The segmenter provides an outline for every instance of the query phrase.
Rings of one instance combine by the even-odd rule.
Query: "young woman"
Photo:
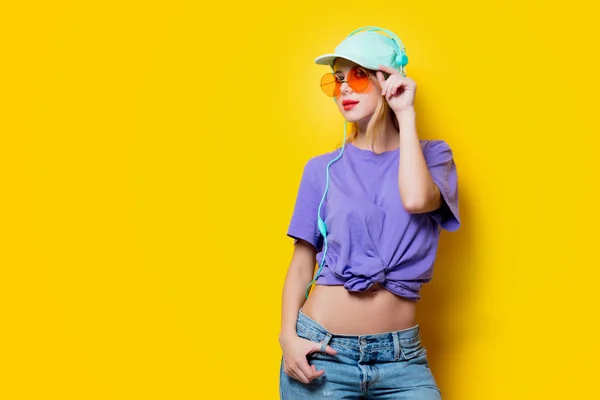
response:
[[[408,61],[403,44],[395,34],[382,28],[364,27],[353,32],[337,46],[334,53],[318,57],[315,62],[333,69],[320,80],[323,91],[334,99],[346,121],[352,123],[352,131],[347,139],[345,126],[343,143],[340,149],[313,157],[305,165],[287,235],[295,239],[295,247],[284,284],[282,301],[280,394],[282,399],[441,399],[440,391],[428,365],[426,351],[421,342],[415,313],[421,287],[431,280],[440,230],[456,231],[459,227],[457,173],[452,151],[446,142],[439,140],[421,141],[416,133],[414,102],[417,84],[406,76],[405,66]]]

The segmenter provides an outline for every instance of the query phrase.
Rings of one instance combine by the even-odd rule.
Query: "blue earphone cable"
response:
[[[309,292],[312,285],[317,279],[324,265],[328,247],[327,234],[327,230],[326,225],[324,221],[321,217],[321,208],[326,197],[328,191],[329,185],[329,169],[331,165],[340,159],[343,153],[345,147],[346,139],[346,132],[347,120],[344,123],[344,138],[340,152],[337,157],[330,161],[327,166],[326,171],[326,185],[318,210],[318,217],[317,222],[319,230],[324,239],[323,250],[323,255],[319,267],[315,276],[312,280],[307,287],[306,292],[306,298],[308,298]]]

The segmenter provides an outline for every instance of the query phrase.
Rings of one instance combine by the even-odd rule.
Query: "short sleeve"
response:
[[[458,181],[456,165],[453,156],[453,152],[447,143],[442,140],[432,140],[425,146],[424,155],[431,177],[439,189],[443,200],[441,205],[437,210],[430,212],[430,216],[444,229],[448,231],[455,231],[459,229],[460,225],[460,219],[458,205]]]
[[[318,217],[318,210],[321,199],[322,193],[319,193],[318,186],[315,180],[315,176],[317,172],[315,159],[311,159],[305,164],[300,182],[292,215],[288,228],[287,235],[292,238],[296,239],[303,239],[311,244],[319,251],[322,244],[321,237],[318,227],[317,221]],[[321,215],[324,219],[324,205],[321,210]]]

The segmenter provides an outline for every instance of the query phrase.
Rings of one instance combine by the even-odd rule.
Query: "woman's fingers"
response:
[[[308,363],[306,359],[303,361],[293,362],[291,368],[289,365],[288,367],[284,366],[284,372],[293,378],[297,380],[306,384],[319,377],[323,375],[326,372],[323,370],[317,370],[315,366]]]
[[[293,379],[300,380],[300,379],[293,369],[290,367],[289,363],[285,362],[284,363],[284,372],[289,376],[293,378]]]
[[[321,343],[317,343],[304,339],[297,338],[295,342],[288,342],[284,348],[284,372],[291,377],[306,384],[317,378],[321,377],[325,372],[325,370],[317,370],[316,366],[308,363],[307,355],[318,352],[320,352]],[[334,355],[338,353],[330,346],[326,346],[325,351],[326,354]]]
[[[378,69],[387,73],[393,76],[400,73],[399,72],[399,71],[393,68],[383,65],[379,65]]]
[[[306,359],[305,357],[304,361],[299,361],[297,365],[304,377],[308,379],[307,383],[320,376],[324,373],[317,371],[313,372],[313,370]]]
[[[404,86],[409,87],[414,86],[412,80],[403,76],[398,70],[383,65],[379,65],[379,69],[376,73],[377,78],[382,90],[382,96],[387,96],[388,100],[391,96],[395,95],[399,88]],[[384,72],[390,75],[386,80],[382,72]]]
[[[298,380],[305,384],[309,383],[311,379],[308,378],[300,364],[297,364],[294,369],[294,373],[296,374]],[[309,372],[309,376],[311,375]]]
[[[389,84],[386,81],[386,87],[384,95],[385,95],[387,99],[389,99],[396,94],[397,94],[398,90],[405,85],[405,83],[401,78],[395,77],[393,78],[388,79]]]
[[[305,358],[305,362],[299,361],[293,361],[289,363],[284,361],[284,372],[291,377],[301,382],[306,384],[319,376],[323,375],[324,371],[317,371],[314,365],[309,365]]]
[[[383,90],[383,88],[385,85],[385,78],[382,72],[381,71],[377,71],[376,74],[376,76],[381,87]]]
[[[326,372],[323,370],[317,370],[315,366],[313,365],[311,365],[311,369],[313,373],[313,379],[317,378],[323,375]]]
[[[397,77],[395,76],[391,76],[386,80],[382,93],[382,95],[387,96],[390,94],[393,87],[397,81]]]

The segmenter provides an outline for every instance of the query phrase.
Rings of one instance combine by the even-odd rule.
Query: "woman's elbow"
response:
[[[402,204],[404,208],[408,213],[415,214],[420,214],[434,211],[438,209],[442,204],[442,198],[439,189],[432,194],[428,196],[423,196],[415,198],[409,199],[403,199]]]

